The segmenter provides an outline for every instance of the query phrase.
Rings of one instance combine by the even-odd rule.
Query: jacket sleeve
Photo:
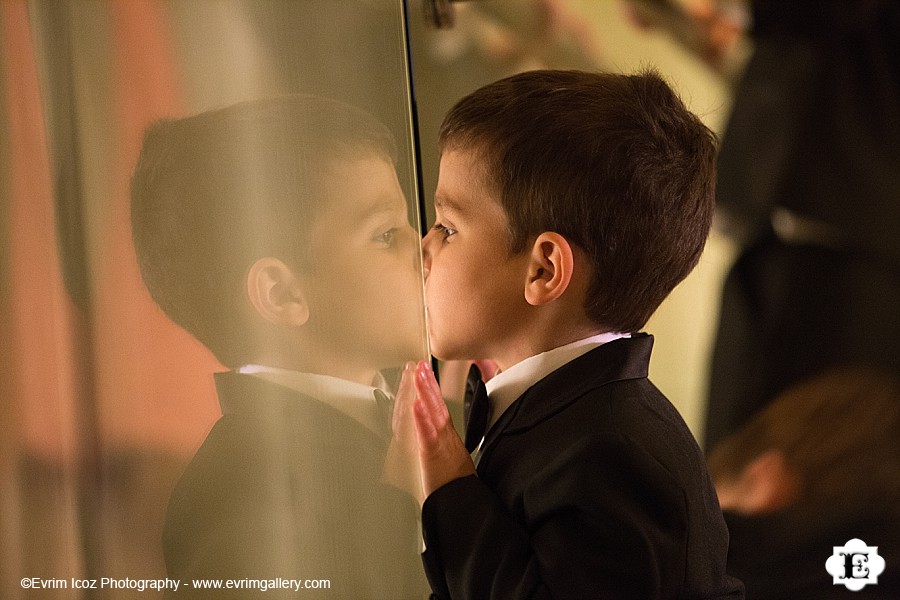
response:
[[[422,558],[436,597],[444,599],[501,599],[585,598],[646,599],[678,597],[685,582],[688,519],[686,496],[676,479],[655,459],[627,441],[613,436],[609,439],[593,439],[553,457],[537,472],[530,475],[521,497],[502,499],[491,487],[503,488],[503,476],[490,486],[475,475],[453,481],[431,494],[423,507],[423,530],[427,549]],[[725,593],[711,597],[730,597]]]

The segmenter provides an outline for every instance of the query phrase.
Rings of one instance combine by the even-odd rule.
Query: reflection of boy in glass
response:
[[[394,168],[396,150],[388,130],[367,113],[331,100],[305,95],[245,103],[183,119],[159,122],[148,130],[132,185],[133,236],[142,274],[152,297],[174,321],[196,336],[232,371],[215,375],[223,412],[171,496],[164,541],[170,577],[330,579],[332,588],[323,597],[392,598],[422,597],[415,531],[415,505],[378,481],[391,429],[384,412],[381,371],[424,354],[417,234],[407,222],[407,207]]]

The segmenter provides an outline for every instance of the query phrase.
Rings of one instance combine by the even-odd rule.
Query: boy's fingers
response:
[[[421,398],[416,402],[414,411],[421,461],[421,481],[423,492],[422,501],[434,491],[451,481],[475,473],[475,468],[461,441],[452,426],[440,428],[436,428],[429,409]]]
[[[444,402],[439,386],[436,381],[433,373],[425,361],[421,361],[417,366],[415,381],[418,394],[427,409],[436,428],[442,427],[449,419],[449,412]]]
[[[421,480],[425,497],[438,488],[455,479],[475,472],[474,466],[462,442],[453,426],[439,387],[432,373],[425,362],[420,362],[416,369],[415,384],[417,395],[413,408],[413,412],[419,450],[421,474]]]
[[[389,484],[409,494],[421,502],[423,498],[421,471],[418,448],[419,443],[415,424],[414,405],[416,401],[415,373],[416,369],[415,363],[411,362],[404,366],[394,403],[392,418],[392,436],[385,459],[383,478]]]
[[[420,449],[430,449],[437,437],[437,430],[432,419],[430,412],[423,401],[419,400],[414,405],[414,418],[417,434],[418,441]]]
[[[392,428],[395,434],[407,420],[416,396],[415,381],[414,382],[416,364],[412,362],[407,362],[404,366],[394,404],[392,416]]]
[[[410,405],[415,395],[415,385],[414,378],[416,367],[414,362],[410,361],[405,363],[401,374],[401,378],[398,387],[397,397],[398,401],[404,401]]]

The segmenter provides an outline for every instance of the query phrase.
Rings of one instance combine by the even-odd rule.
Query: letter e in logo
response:
[[[885,570],[885,560],[877,554],[878,546],[869,547],[862,540],[854,538],[850,540],[842,547],[833,547],[833,554],[825,563],[826,570],[833,576],[833,585],[843,584],[849,591],[859,591],[869,584],[875,585],[879,575]]]

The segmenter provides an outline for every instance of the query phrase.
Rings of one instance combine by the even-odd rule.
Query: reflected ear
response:
[[[729,509],[745,515],[756,515],[770,513],[789,506],[795,501],[799,488],[799,481],[787,464],[785,457],[780,450],[769,450],[755,458],[742,470],[736,481],[732,483],[726,493],[720,493],[720,503],[723,509]]]
[[[546,304],[560,297],[567,289],[571,281],[574,268],[574,260],[573,251],[568,241],[560,234],[553,232],[544,232],[537,237],[531,248],[528,275],[525,288],[525,298],[528,303],[535,306]]]
[[[250,302],[258,314],[271,323],[280,325],[301,326],[309,320],[309,308],[299,278],[285,263],[275,257],[266,257],[256,261],[249,270],[247,277],[247,291]]]

